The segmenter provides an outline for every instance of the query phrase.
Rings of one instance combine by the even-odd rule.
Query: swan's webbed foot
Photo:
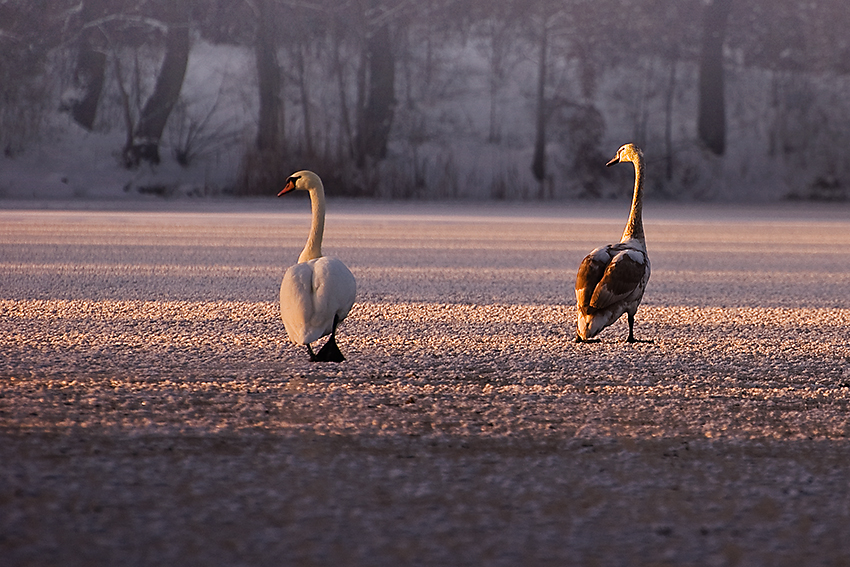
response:
[[[335,332],[339,321],[337,316],[335,315],[331,334],[328,340],[317,353],[314,353],[310,345],[308,343],[307,348],[312,362],[342,362],[346,359],[339,349],[335,339]]]
[[[317,362],[342,362],[346,359],[339,349],[333,334],[332,334],[329,339],[315,355],[312,361]]]

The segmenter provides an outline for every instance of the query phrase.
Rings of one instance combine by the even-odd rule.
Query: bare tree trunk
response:
[[[699,81],[698,137],[708,150],[717,155],[724,155],[726,130],[723,59],[723,47],[732,0],[712,0],[705,8],[703,24],[703,34]]]
[[[124,85],[124,79],[119,57],[113,56],[114,70],[118,86],[122,101],[122,108],[126,134],[125,143],[125,148],[131,147],[133,139],[134,123],[131,107],[131,100],[130,95]]]
[[[275,194],[282,189],[286,176],[290,171],[285,170],[284,109],[281,93],[282,87],[282,76],[277,56],[279,31],[277,23],[274,0],[256,0],[253,4],[256,20],[254,52],[257,75],[259,105],[258,124],[254,145],[246,150],[240,168],[239,191],[244,194],[259,195]]]
[[[305,145],[304,149],[308,157],[311,158],[315,155],[313,139],[312,114],[311,110],[307,76],[307,68],[306,59],[304,53],[305,47],[301,41],[295,46],[296,52],[296,61],[298,69],[299,88],[301,99],[302,109],[304,124],[304,137]]]
[[[168,19],[168,29],[165,40],[165,54],[154,89],[141,112],[133,137],[132,144],[124,150],[125,164],[129,167],[137,167],[142,160],[155,164],[160,163],[159,143],[167,121],[179,97],[185,74],[190,46],[188,20],[186,5],[177,1],[173,6],[173,17]]]
[[[281,73],[277,58],[276,30],[269,0],[257,0],[257,7],[258,24],[255,51],[258,81],[259,101],[259,120],[256,141],[256,148],[262,152],[278,152],[281,145],[282,132],[280,127],[281,121]]]
[[[665,94],[665,111],[664,134],[666,156],[666,180],[672,180],[673,174],[673,153],[672,130],[672,125],[673,105],[675,97],[677,64],[678,60],[678,54],[674,54],[670,56],[669,69],[669,75],[667,87]]]
[[[488,143],[495,144],[501,142],[501,129],[498,118],[498,95],[503,85],[505,72],[504,66],[508,47],[508,38],[509,34],[507,29],[508,21],[491,21],[489,25],[490,40],[489,61],[490,66],[489,87],[489,116]]]
[[[103,13],[104,4],[103,0],[85,0],[82,5],[80,14],[83,26],[80,36],[73,80],[73,96],[63,102],[63,108],[68,110],[75,121],[88,131],[93,129],[101,94],[103,89],[107,61],[105,39],[101,30],[94,26],[87,25]]]
[[[368,61],[368,77],[367,98],[358,119],[357,142],[355,146],[357,150],[356,163],[361,168],[365,166],[367,158],[380,160],[386,157],[388,140],[396,106],[395,87],[395,58],[388,25],[384,23],[366,41],[366,50]]]
[[[354,137],[351,123],[345,76],[345,70],[340,52],[342,47],[341,42],[341,31],[336,27],[333,36],[333,57],[334,71],[336,75],[339,94],[341,129],[341,145],[343,149],[341,157],[350,157],[354,155],[354,147],[353,143]]]
[[[536,131],[532,168],[533,175],[541,183],[540,196],[543,197],[543,186],[546,176],[546,135],[545,130],[547,111],[545,96],[545,90],[547,67],[548,22],[545,16],[542,21],[540,40],[540,51],[538,73]]]

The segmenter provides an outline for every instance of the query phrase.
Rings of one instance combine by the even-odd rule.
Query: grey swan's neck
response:
[[[645,238],[642,219],[642,208],[643,192],[644,170],[643,158],[639,153],[632,161],[635,171],[635,181],[633,197],[630,213],[621,241],[624,242],[633,239],[640,241],[645,246]]]

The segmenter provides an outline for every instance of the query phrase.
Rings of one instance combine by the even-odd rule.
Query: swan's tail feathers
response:
[[[313,354],[312,349],[308,346],[311,357],[311,361],[316,362],[342,362],[346,359],[339,349],[335,339],[335,333],[339,320],[338,316],[335,314],[332,332],[328,340],[317,353]]]

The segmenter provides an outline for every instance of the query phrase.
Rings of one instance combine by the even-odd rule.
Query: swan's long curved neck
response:
[[[642,220],[642,201],[643,197],[644,165],[641,157],[637,157],[633,162],[635,170],[635,182],[633,198],[630,214],[622,237],[621,242],[633,239],[636,239],[645,244],[645,238]]]
[[[310,232],[305,246],[298,259],[299,264],[322,256],[322,252],[321,247],[322,243],[325,215],[325,198],[323,188],[321,186],[308,189],[311,201],[312,219]]]

